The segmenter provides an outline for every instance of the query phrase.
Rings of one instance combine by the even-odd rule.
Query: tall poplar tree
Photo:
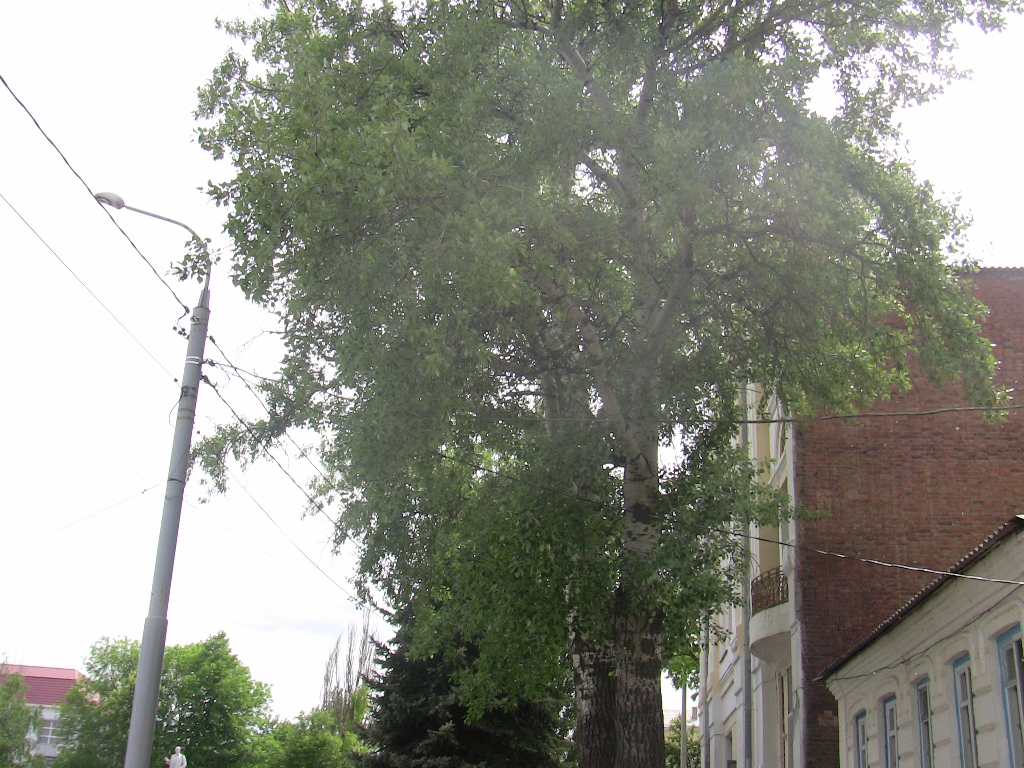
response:
[[[779,514],[780,500],[756,488],[755,472],[731,446],[741,383],[756,380],[792,412],[847,411],[907,385],[911,359],[937,378],[960,378],[974,403],[992,403],[992,357],[976,326],[981,311],[950,261],[962,221],[896,158],[895,108],[930,97],[951,75],[952,29],[960,21],[996,30],[1018,0],[690,1],[521,0],[383,3],[281,0],[266,19],[227,25],[244,45],[228,55],[200,96],[201,144],[234,165],[234,177],[211,187],[235,242],[234,279],[249,298],[281,314],[286,353],[276,382],[267,386],[272,415],[253,428],[226,428],[204,445],[210,471],[227,452],[251,456],[293,424],[317,429],[330,476],[318,489],[345,502],[338,535],[362,543],[361,575],[397,607],[414,603],[423,644],[459,634],[478,638],[480,655],[457,680],[467,702],[546,684],[564,662],[574,671],[579,761],[586,768],[659,768],[665,763],[659,679],[664,653],[674,654],[705,610],[728,597],[728,538],[718,534],[733,521]],[[830,118],[815,114],[807,98],[811,85],[832,81],[838,108]]]

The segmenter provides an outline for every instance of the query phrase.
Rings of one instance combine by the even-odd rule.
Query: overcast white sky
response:
[[[0,200],[0,253],[7,326],[0,365],[0,396],[5,404],[0,472],[0,658],[19,663],[81,668],[90,644],[103,636],[140,637],[148,600],[177,389],[167,371],[180,375],[186,345],[171,329],[181,310],[8,93],[0,88],[0,192],[67,264],[67,270],[6,203]],[[0,72],[94,191],[115,191],[133,205],[184,221],[222,247],[221,215],[198,188],[230,170],[209,160],[194,142],[194,95],[230,44],[213,19],[254,16],[263,5],[243,0],[185,0],[162,4],[110,0],[100,4],[58,0],[48,3],[5,3],[0,9]],[[298,553],[285,534],[346,590],[351,560],[331,554],[326,518],[301,518],[305,499],[276,466],[264,462],[238,478],[227,495],[199,505],[200,489],[190,486],[182,522],[170,609],[169,643],[192,643],[223,629],[256,679],[272,684],[276,712],[290,717],[317,704],[325,659],[337,635],[358,617],[346,595]],[[952,85],[940,100],[903,116],[910,151],[921,173],[949,198],[959,195],[976,220],[969,251],[991,266],[1024,266],[1018,229],[1024,159],[1019,137],[1024,24],[1016,21],[1003,36],[962,35],[962,63],[975,71],[975,80]],[[213,284],[211,333],[239,367],[271,374],[274,364],[273,319],[245,304],[221,271]],[[187,235],[174,227],[123,211],[113,215],[161,273],[180,256]],[[215,369],[207,371],[232,406],[251,416],[260,408],[241,384]],[[198,426],[201,432],[231,417],[208,388],[200,392]],[[278,457],[302,483],[312,469],[294,453]],[[71,275],[72,270],[139,340],[135,342]],[[195,303],[198,286],[171,283],[186,303]],[[264,516],[256,501],[278,522],[284,535]]]

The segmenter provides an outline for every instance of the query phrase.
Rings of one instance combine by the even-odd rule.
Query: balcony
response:
[[[781,669],[787,665],[791,656],[791,632],[795,617],[789,606],[789,591],[788,578],[781,568],[775,568],[762,573],[751,582],[751,597],[750,648],[753,655]]]
[[[760,612],[787,602],[789,589],[787,577],[780,566],[760,574],[751,581],[751,615],[755,615]]]

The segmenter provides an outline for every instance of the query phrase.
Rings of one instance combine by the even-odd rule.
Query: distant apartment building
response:
[[[30,735],[34,740],[33,754],[42,756],[48,764],[56,758],[59,750],[58,732],[59,724],[59,706],[75,681],[81,677],[81,673],[71,669],[21,665],[5,664],[0,666],[0,678],[10,674],[21,676],[25,686],[25,697],[28,704],[40,710],[42,720],[38,732]]]
[[[753,458],[773,460],[772,471],[764,480],[787,491],[796,503],[828,515],[820,519],[792,519],[778,528],[751,528],[752,569],[742,605],[728,610],[716,620],[727,639],[704,652],[701,675],[701,720],[705,768],[839,768],[840,719],[837,701],[818,675],[856,645],[934,578],[934,574],[839,558],[819,551],[948,571],[981,540],[1024,508],[1024,411],[1011,411],[1005,421],[992,423],[983,414],[959,410],[966,405],[955,383],[941,389],[916,376],[912,392],[874,404],[869,413],[882,415],[851,419],[750,425],[743,436]],[[991,309],[983,327],[1001,364],[996,383],[1016,391],[1016,403],[1024,402],[1024,269],[984,269],[972,278],[976,296]],[[755,387],[750,396],[750,418],[756,418],[759,393]]]

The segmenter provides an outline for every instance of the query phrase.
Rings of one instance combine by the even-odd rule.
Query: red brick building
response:
[[[754,531],[762,539],[780,539],[782,546],[754,542],[754,599],[749,615],[740,609],[722,618],[733,639],[712,649],[705,666],[709,768],[727,768],[730,759],[743,766],[748,732],[753,766],[837,768],[839,761],[837,702],[817,675],[830,663],[859,642],[931,580],[935,575],[816,554],[815,549],[940,570],[949,569],[996,527],[1024,510],[1024,411],[1011,411],[1006,421],[991,423],[979,412],[928,412],[965,406],[956,384],[939,389],[918,377],[910,394],[876,403],[869,411],[887,416],[805,423],[783,439],[761,424],[751,437],[752,454],[777,460],[773,481],[809,509],[827,512],[825,520],[794,520],[780,530]],[[973,277],[977,297],[991,309],[983,328],[1000,363],[996,384],[1016,391],[1016,402],[1024,401],[1024,269],[985,269]],[[744,632],[749,632],[750,661],[744,664]],[[744,707],[752,708],[749,730],[744,724]]]

